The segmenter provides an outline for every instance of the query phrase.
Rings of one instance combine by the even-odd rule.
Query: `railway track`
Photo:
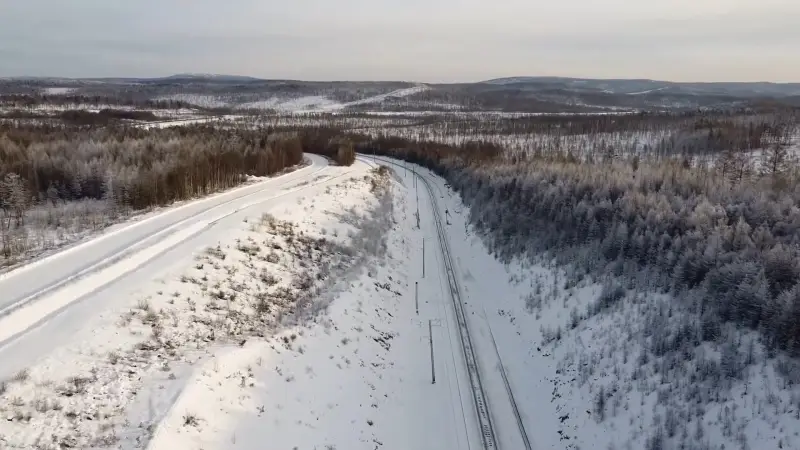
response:
[[[436,226],[436,231],[446,271],[450,296],[458,323],[459,336],[470,383],[470,389],[480,430],[481,440],[485,450],[500,448],[482,380],[466,314],[464,310],[464,303],[461,298],[461,288],[453,264],[453,260],[450,254],[450,245],[433,188],[428,180],[417,172],[413,173],[423,185],[429,196]],[[521,438],[526,450],[533,450],[520,413],[498,349],[490,326],[489,328],[493,347],[500,363],[500,373],[516,422]],[[379,157],[371,156],[372,163],[381,162],[404,168],[401,164]],[[364,154],[363,159],[369,158]]]
[[[442,254],[448,281],[450,294],[458,324],[460,340],[469,377],[472,396],[480,429],[483,447],[486,450],[500,448],[483,384],[464,306],[461,295],[461,290],[452,260],[448,239],[434,191],[429,181],[419,173],[414,172],[417,179],[421,181],[430,198],[436,226],[438,240]],[[501,376],[522,442],[526,450],[533,450],[528,436],[497,346],[491,327],[489,326],[491,341],[497,357]],[[391,164],[404,169],[404,166],[393,161],[373,156],[371,161]]]
[[[422,182],[431,200],[439,243],[447,276],[449,291],[458,324],[459,336],[469,377],[471,391],[480,429],[483,448],[487,450],[499,448],[497,438],[479,368],[477,359],[461,297],[461,290],[454,270],[450,253],[449,243],[433,190],[428,180],[417,174],[418,180]]]

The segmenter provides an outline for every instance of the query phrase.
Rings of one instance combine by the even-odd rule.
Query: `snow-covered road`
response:
[[[84,317],[100,308],[107,308],[114,299],[123,299],[122,291],[157,275],[162,270],[190,256],[193,250],[205,242],[216,242],[226,231],[220,223],[242,211],[280,198],[327,178],[328,165],[326,159],[316,155],[307,155],[308,165],[290,173],[178,206],[136,222],[115,226],[100,236],[0,276],[0,362],[0,380],[25,367],[52,347],[52,343],[60,341],[85,325]],[[117,295],[96,295],[103,291]],[[152,263],[158,257],[158,264]]]

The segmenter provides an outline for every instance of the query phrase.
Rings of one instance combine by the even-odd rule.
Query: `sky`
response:
[[[311,0],[69,0],[0,0],[0,76],[127,77],[165,76],[177,73],[212,73],[309,80],[396,80],[430,82],[464,82],[511,76],[562,76],[596,78],[646,78],[676,81],[755,81],[800,82],[800,0]]]

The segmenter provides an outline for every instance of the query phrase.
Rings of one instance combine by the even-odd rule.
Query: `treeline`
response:
[[[72,93],[52,95],[41,93],[13,93],[11,94],[0,94],[0,106],[12,109],[46,108],[50,105],[55,106],[88,105],[110,105],[146,109],[196,109],[197,107],[189,103],[173,99],[156,100],[132,95],[127,96],[123,93],[112,95],[105,95]]]
[[[300,128],[293,132],[297,134],[299,138],[304,151],[322,155],[334,161],[338,164],[344,166],[352,165],[355,161],[356,154],[353,142],[349,137],[345,136],[341,130],[333,127],[320,127],[316,128]]]
[[[125,120],[130,121],[156,121],[160,119],[150,111],[143,111],[133,110],[131,111],[106,108],[97,112],[93,112],[84,110],[70,110],[62,112],[57,116],[67,124],[82,126],[89,125],[107,125],[112,122]]]
[[[785,108],[777,111],[763,112],[646,113],[607,115],[570,115],[510,116],[486,114],[468,114],[436,115],[415,119],[415,123],[393,128],[385,127],[373,130],[373,136],[390,135],[416,141],[431,141],[452,144],[473,140],[488,140],[501,145],[517,157],[535,154],[548,157],[569,151],[575,158],[587,161],[601,159],[686,159],[698,165],[712,160],[721,153],[730,152],[746,153],[769,146],[778,136],[796,133],[800,115],[794,110]]]
[[[133,128],[82,129],[73,127],[0,127],[0,180],[8,180],[5,190],[0,191],[0,203],[4,212],[26,206],[18,203],[57,202],[85,199],[109,199],[119,206],[139,209],[194,197],[238,185],[246,175],[263,176],[270,175],[302,161],[302,145],[296,136],[241,129],[223,129],[199,126],[146,130]]]
[[[723,322],[730,322],[761,331],[769,348],[785,350],[800,356],[800,190],[796,166],[781,174],[783,182],[777,184],[769,174],[733,182],[718,169],[694,168],[672,161],[649,164],[612,161],[608,163],[586,163],[563,154],[510,161],[495,146],[477,143],[458,147],[393,139],[378,139],[361,142],[361,150],[396,157],[427,166],[447,179],[470,208],[470,222],[484,234],[488,246],[501,258],[550,255],[577,273],[600,277],[609,273],[623,277],[641,289],[670,292],[689,303],[697,318],[694,337],[686,336],[677,340],[713,340],[719,337]],[[684,345],[674,341],[663,345]]]

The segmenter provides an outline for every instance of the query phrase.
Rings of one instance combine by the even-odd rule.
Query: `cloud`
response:
[[[28,0],[21,2],[4,2],[0,8],[0,76],[28,75],[51,76],[155,76],[181,72],[233,73],[271,78],[330,79],[410,79],[424,81],[465,81],[511,75],[554,75],[596,77],[642,77],[681,80],[800,80],[800,62],[791,57],[800,41],[800,3],[778,0],[672,0],[668,2],[631,2],[627,0],[561,0],[557,2],[533,0],[336,0],[294,0],[288,3],[257,0],[212,1],[140,0],[135,2]]]

